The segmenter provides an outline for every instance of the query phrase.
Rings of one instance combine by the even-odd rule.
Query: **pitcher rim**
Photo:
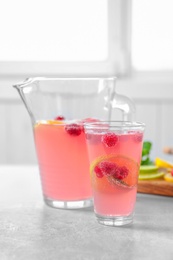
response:
[[[117,77],[116,76],[112,76],[104,77],[105,76],[99,77],[46,77],[42,76],[40,77],[31,77],[27,78],[23,81],[17,83],[13,85],[13,87],[18,89],[21,88],[25,87],[30,84],[36,81],[42,81],[51,80],[55,80],[59,81],[62,80],[66,81],[75,80],[112,80],[116,81],[117,79]]]

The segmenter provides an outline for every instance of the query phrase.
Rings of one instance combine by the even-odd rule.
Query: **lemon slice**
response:
[[[172,182],[173,184],[173,177],[171,173],[166,173],[164,176],[165,181]]]
[[[158,172],[156,171],[160,168],[158,166],[154,165],[144,165],[140,166],[140,173],[146,174],[147,173]]]
[[[63,124],[63,121],[57,120],[47,120],[47,123],[52,125],[56,125]]]
[[[159,167],[168,168],[173,168],[173,164],[167,161],[160,158],[156,158],[155,161],[155,165]]]
[[[37,127],[48,125],[46,126],[53,125],[62,125],[63,123],[63,121],[55,120],[39,120],[41,121],[37,121],[34,126],[34,128],[38,128]]]
[[[141,174],[140,172],[139,176],[139,180],[148,180],[162,178],[164,176],[165,172],[158,172],[154,173],[149,173]]]
[[[94,189],[101,191],[110,192],[114,190],[114,186],[117,185],[125,187],[133,187],[137,185],[138,176],[139,170],[139,165],[137,162],[130,158],[122,155],[110,155],[106,156],[102,156],[95,159],[92,163],[90,167],[90,173],[92,185]],[[97,166],[102,162],[111,162],[115,163],[118,167],[122,167],[125,166],[128,170],[128,175],[122,180],[115,179],[113,176],[103,176],[102,178],[98,178],[96,175],[94,170],[96,166]]]

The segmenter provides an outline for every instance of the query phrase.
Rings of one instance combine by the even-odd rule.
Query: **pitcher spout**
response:
[[[23,81],[22,82],[18,82],[18,83],[13,85],[13,87],[17,89],[18,90],[19,90],[24,87],[25,87],[33,82],[34,79],[32,78],[27,78]]]
[[[18,83],[13,85],[14,88],[18,91],[19,95],[25,106],[30,116],[32,122],[34,125],[35,120],[33,111],[32,107],[32,103],[31,100],[30,95],[28,95],[31,91],[32,93],[32,83],[36,80],[33,78],[27,78],[23,81],[22,82],[18,82]]]

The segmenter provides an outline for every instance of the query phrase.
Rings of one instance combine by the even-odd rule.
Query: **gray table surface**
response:
[[[121,227],[108,227],[98,224],[93,213],[93,208],[77,210],[66,210],[54,209],[47,206],[43,202],[38,171],[37,166],[0,166],[0,260],[34,260],[65,259],[83,260],[87,259],[96,260],[139,260],[143,259],[162,260],[173,260],[173,197],[137,194],[136,212],[133,225]]]

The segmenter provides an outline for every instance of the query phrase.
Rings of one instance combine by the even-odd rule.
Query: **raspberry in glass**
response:
[[[112,132],[108,133],[107,133],[102,136],[102,143],[106,145],[108,147],[112,147],[116,145],[118,141],[118,136],[114,133],[110,133]]]

